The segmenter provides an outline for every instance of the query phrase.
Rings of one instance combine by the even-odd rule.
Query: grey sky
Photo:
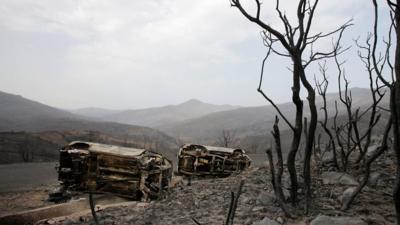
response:
[[[266,103],[256,91],[261,61],[265,53],[257,26],[247,21],[235,8],[231,8],[228,0],[212,0],[194,1],[182,0],[116,1],[90,0],[86,1],[58,0],[3,0],[0,6],[0,90],[21,95],[53,106],[64,108],[75,108],[92,106],[117,109],[130,108],[140,108],[179,103],[191,98],[196,98],[206,102],[220,104],[247,105],[261,105]],[[354,25],[344,36],[345,44],[351,44],[353,39],[360,35],[365,36],[371,25],[372,8],[368,0],[339,0],[333,1],[321,0],[314,24],[314,31],[327,31],[354,17]],[[287,69],[288,61],[278,57],[272,57],[267,65],[266,82],[264,89],[280,102],[290,101],[290,75]],[[344,57],[349,59],[347,72],[353,86],[366,87],[367,81],[353,47]],[[275,13],[268,4],[275,5],[275,1],[264,0],[263,15],[273,26],[278,26]],[[289,14],[293,9],[293,0],[284,0],[281,5]],[[330,46],[330,38],[320,45],[320,48]],[[249,8],[253,8],[252,4],[248,4]],[[309,75],[314,76],[312,70]]]

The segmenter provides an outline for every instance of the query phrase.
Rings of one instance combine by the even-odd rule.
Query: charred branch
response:
[[[237,190],[236,194],[233,192],[231,192],[231,202],[228,213],[225,225],[233,225],[234,220],[237,207],[239,198],[242,192],[242,189],[244,184],[244,180],[241,180],[239,184],[239,186]]]
[[[349,199],[349,201],[345,202],[343,206],[342,205],[342,210],[348,210],[351,205],[356,197],[362,190],[367,184],[370,176],[371,166],[372,163],[389,148],[387,142],[389,134],[392,124],[392,119],[390,118],[387,123],[385,129],[384,134],[381,145],[373,152],[371,156],[367,158],[364,162],[364,176],[362,180],[362,181],[352,193]]]
[[[281,111],[274,101],[262,90],[262,84],[264,76],[264,73],[265,63],[269,56],[272,50],[271,46],[268,50],[267,54],[263,60],[262,63],[261,71],[260,76],[259,85],[257,89],[258,92],[273,106],[280,116],[293,131],[295,130],[295,128],[292,124],[287,118]]]
[[[275,150],[277,157],[277,169],[275,173],[273,156],[270,149],[267,150],[267,154],[270,165],[272,185],[273,185],[275,194],[278,202],[280,206],[284,212],[287,217],[291,218],[293,217],[288,208],[285,202],[285,197],[283,193],[282,184],[282,176],[284,168],[283,165],[283,161],[281,145],[279,126],[279,120],[277,116],[275,118],[275,122],[273,127],[273,131],[271,131],[272,136],[273,135],[275,143]]]
[[[236,139],[236,131],[232,131],[224,129],[223,129],[219,138],[218,139],[218,145],[225,147],[232,147],[230,146],[235,145]]]
[[[315,81],[318,93],[322,97],[323,103],[321,109],[323,112],[323,116],[324,114],[323,120],[319,122],[325,133],[328,135],[329,139],[329,147],[330,145],[332,150],[333,156],[333,166],[337,169],[339,169],[339,166],[337,158],[336,145],[333,135],[331,131],[328,127],[328,112],[327,107],[326,94],[329,83],[326,73],[327,71],[326,62],[323,63],[325,64],[319,64],[319,68],[320,72],[323,77],[323,81],[319,83],[316,79]]]

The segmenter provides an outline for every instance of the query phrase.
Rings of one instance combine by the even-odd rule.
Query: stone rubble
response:
[[[299,194],[300,201],[297,207],[298,214],[294,220],[286,217],[276,201],[267,167],[262,168],[251,168],[239,175],[235,175],[225,178],[203,179],[193,179],[191,186],[187,186],[185,181],[181,180],[163,199],[146,203],[140,203],[129,206],[121,206],[105,208],[97,213],[100,221],[101,225],[113,224],[118,225],[169,225],[182,224],[195,225],[193,218],[203,224],[215,225],[224,223],[228,212],[231,199],[231,192],[236,192],[239,180],[244,179],[245,181],[239,201],[234,222],[235,225],[342,225],[364,225],[368,224],[375,225],[393,225],[394,217],[391,196],[385,195],[391,191],[386,187],[377,189],[365,188],[348,211],[340,211],[342,203],[340,200],[345,201],[348,193],[354,188],[355,180],[352,176],[339,173],[324,173],[319,177],[315,177],[314,184],[314,198],[311,210],[307,216],[302,214],[304,203],[302,194]],[[76,218],[71,217],[55,223],[59,225],[95,225],[90,213]],[[382,180],[386,183],[393,181],[387,180]],[[381,179],[387,179],[386,175]],[[288,207],[292,206],[288,202]]]

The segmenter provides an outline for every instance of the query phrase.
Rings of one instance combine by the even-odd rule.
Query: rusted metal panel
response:
[[[60,151],[60,164],[58,168],[59,178],[64,190],[88,192],[101,193],[112,193],[124,197],[132,199],[143,199],[157,198],[163,190],[168,189],[172,174],[172,162],[161,155],[147,150],[123,147],[87,142],[75,141],[64,147]]]
[[[251,159],[246,155],[244,149],[236,149],[220,147],[199,145],[193,144],[184,144],[180,149],[178,153],[178,173],[180,174],[192,176],[192,175],[199,176],[203,175],[220,176],[227,176],[233,173],[238,173],[244,170],[249,167],[251,163]]]

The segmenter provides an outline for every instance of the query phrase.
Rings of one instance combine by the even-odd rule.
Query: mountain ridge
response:
[[[160,131],[152,128],[142,126],[123,124],[113,122],[97,121],[87,119],[81,116],[34,101],[25,98],[21,96],[0,92],[0,142],[4,143],[9,143],[7,150],[0,150],[0,157],[7,157],[11,160],[14,157],[18,157],[19,152],[29,149],[35,154],[35,160],[39,160],[45,156],[40,156],[40,145],[52,146],[49,141],[45,142],[39,140],[41,137],[35,134],[43,132],[62,132],[66,134],[63,140],[73,140],[76,138],[91,141],[123,145],[129,145],[133,147],[146,148],[170,155],[176,150],[177,144],[175,139]],[[18,144],[16,140],[24,140],[24,145]],[[65,142],[56,142],[57,145],[65,144]],[[34,149],[30,149],[33,145],[37,147]],[[53,156],[53,154],[47,154]]]
[[[105,109],[101,112],[104,115],[96,115],[94,118],[104,121],[108,121],[121,123],[135,125],[146,126],[156,128],[167,126],[178,122],[206,115],[211,113],[230,110],[240,108],[240,106],[234,106],[226,104],[222,105],[211,104],[203,102],[197,99],[189,99],[189,100],[179,104],[137,109],[119,110],[113,113],[109,110]],[[83,116],[89,116],[89,113],[82,114],[83,110],[79,110],[71,111]]]
[[[212,139],[221,135],[222,130],[228,130],[235,131],[236,136],[243,137],[257,135],[268,134],[273,124],[275,115],[279,115],[272,105],[265,106],[243,107],[227,111],[211,113],[204,116],[184,121],[168,126],[160,127],[160,130],[170,135],[190,142],[195,141],[204,141],[204,139]],[[353,102],[353,109],[359,108],[366,108],[371,102],[370,91],[366,88],[353,88],[348,90],[352,92]],[[339,92],[326,94],[327,99],[328,117],[334,117],[335,101],[337,101],[339,114],[342,114],[345,110],[339,99]],[[295,117],[295,108],[290,101],[285,103],[277,104],[283,114],[290,120]],[[322,98],[318,95],[316,101],[319,114],[321,112]],[[304,99],[304,117],[309,115],[308,103]],[[282,131],[289,127],[283,121],[279,124]],[[381,103],[385,104],[389,101],[386,95]]]

